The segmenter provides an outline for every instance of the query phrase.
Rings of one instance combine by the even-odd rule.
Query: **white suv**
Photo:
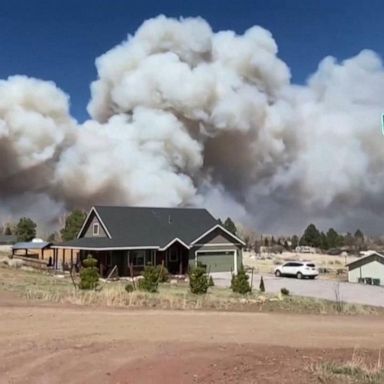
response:
[[[276,267],[274,272],[276,277],[285,276],[295,276],[299,279],[305,277],[313,279],[320,274],[315,266],[312,262],[292,261],[294,262],[288,262],[280,266]]]

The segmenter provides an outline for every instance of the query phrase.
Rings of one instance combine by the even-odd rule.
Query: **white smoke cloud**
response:
[[[301,229],[311,220],[323,225],[339,224],[341,230],[353,229],[358,225],[372,230],[380,220],[384,207],[381,196],[384,191],[384,156],[381,150],[380,117],[384,95],[384,70],[382,60],[371,50],[339,63],[332,57],[325,58],[304,87],[291,84],[289,67],[278,57],[278,48],[270,32],[260,27],[252,27],[240,36],[230,31],[214,33],[202,18],[192,18],[177,20],[160,16],[143,23],[134,35],[96,60],[98,78],[91,86],[92,97],[87,108],[92,119],[81,125],[76,124],[68,113],[68,98],[51,83],[16,76],[0,83],[0,146],[4,160],[0,166],[3,189],[0,193],[0,207],[16,201],[18,209],[2,209],[12,214],[31,207],[31,196],[38,196],[38,201],[48,201],[53,215],[41,214],[40,203],[34,211],[40,220],[49,223],[60,213],[75,206],[87,206],[97,203],[177,206],[182,205],[205,205],[221,216],[228,215],[256,225],[260,230],[293,232]]]

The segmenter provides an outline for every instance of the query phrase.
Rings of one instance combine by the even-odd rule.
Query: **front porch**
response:
[[[102,277],[107,277],[116,266],[116,271],[119,277],[131,277],[139,275],[144,270],[145,266],[150,266],[163,265],[171,275],[184,275],[188,273],[189,257],[189,250],[180,243],[175,242],[166,249],[162,251],[155,249],[141,249],[119,250],[80,250],[80,262],[90,255],[98,261],[98,266],[99,272]]]

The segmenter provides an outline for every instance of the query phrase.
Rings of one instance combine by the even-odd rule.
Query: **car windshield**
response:
[[[310,263],[305,264],[309,267],[310,267],[314,268],[315,266],[315,264],[311,263]]]

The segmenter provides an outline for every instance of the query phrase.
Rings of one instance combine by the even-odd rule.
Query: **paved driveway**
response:
[[[273,293],[279,293],[281,288],[285,287],[294,295],[312,297],[321,299],[336,300],[337,283],[334,281],[318,279],[314,280],[300,280],[293,278],[277,278],[274,276],[267,276],[263,275],[266,292]],[[348,283],[339,283],[339,292],[342,301],[349,303],[356,303],[384,307],[384,287],[372,286]],[[212,276],[217,286],[224,287],[229,287],[231,277],[230,273],[211,273]],[[260,275],[253,275],[253,287],[258,289],[260,281]]]

